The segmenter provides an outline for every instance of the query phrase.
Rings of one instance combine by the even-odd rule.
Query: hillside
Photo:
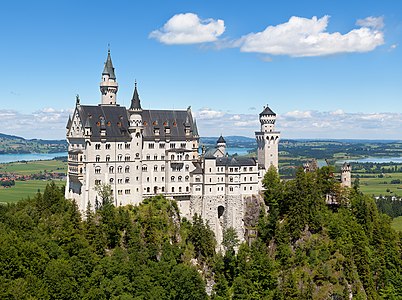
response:
[[[0,133],[0,154],[11,154],[34,153],[46,153],[67,152],[67,142],[64,140],[52,140],[30,139],[25,139],[21,137],[10,135]]]
[[[295,179],[281,182],[276,172],[268,172],[264,182],[267,189],[258,222],[249,228],[249,243],[240,244],[237,254],[238,239],[233,230],[226,230],[223,240],[225,253],[216,253],[214,237],[208,226],[197,216],[190,222],[179,217],[176,202],[159,197],[146,200],[138,206],[116,207],[110,205],[110,198],[106,193],[95,213],[87,210],[86,221],[82,221],[75,204],[63,198],[61,189],[52,184],[43,193],[14,205],[0,206],[0,268],[0,299],[190,299],[351,299],[400,299],[402,295],[402,277],[401,236],[391,229],[390,218],[379,213],[372,199],[363,195],[357,190],[343,191],[331,175],[333,170],[324,166],[315,173],[298,172]],[[329,192],[336,198],[339,205],[328,207],[324,198]],[[270,206],[268,214],[265,207]]]

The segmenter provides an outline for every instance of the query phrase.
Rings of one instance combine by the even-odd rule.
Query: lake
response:
[[[56,157],[67,156],[67,152],[59,152],[55,153],[36,153],[16,154],[0,154],[0,163],[6,163],[20,161],[25,161],[46,160],[50,160],[55,158]]]
[[[230,155],[232,155],[236,153],[239,155],[247,155],[249,150],[250,151],[254,149],[252,148],[248,148],[232,147],[228,147],[227,149],[226,147],[226,152]]]
[[[341,164],[345,162],[345,161],[348,162],[354,163],[352,162],[363,163],[388,163],[392,162],[397,163],[402,163],[402,157],[368,157],[364,158],[358,159],[353,159],[341,161],[338,161],[335,163],[340,164]]]

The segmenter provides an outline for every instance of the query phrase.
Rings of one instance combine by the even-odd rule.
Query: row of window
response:
[[[229,168],[229,172],[239,172],[239,168],[231,168],[233,167]],[[224,172],[224,167],[217,167],[217,172]],[[250,172],[253,171],[253,167],[249,167],[248,169]],[[247,167],[243,167],[243,171],[246,172],[247,172]],[[209,172],[212,173],[212,168],[209,168]]]
[[[101,172],[101,168],[100,166],[96,166],[95,169],[95,174],[100,174]],[[109,173],[113,174],[115,170],[115,167],[113,166],[109,166]],[[117,169],[117,173],[121,173],[123,172],[123,168],[122,166],[118,166]],[[130,167],[128,166],[127,165],[124,169],[125,174],[130,172]]]
[[[95,150],[100,150],[101,148],[101,144],[97,143],[99,144],[95,144]],[[111,148],[111,144],[107,143],[106,145],[105,143],[105,148],[106,150],[110,150]],[[122,148],[123,150],[123,145],[124,144],[121,143],[117,144],[117,149],[121,150]],[[129,143],[125,143],[124,145],[124,149],[130,149],[130,145]]]
[[[126,154],[124,157],[124,161],[130,161],[131,159],[130,155]],[[117,161],[123,161],[123,155],[121,154],[120,153],[117,157]],[[100,155],[96,155],[95,160],[96,162],[100,162],[101,161],[101,157]],[[108,162],[109,162],[111,158],[110,155],[106,155],[105,161]],[[136,157],[139,157],[139,153],[138,154],[137,152]]]

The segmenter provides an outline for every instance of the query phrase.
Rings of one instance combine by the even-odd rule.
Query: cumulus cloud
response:
[[[383,25],[382,18],[369,17],[358,21],[360,28],[351,30],[343,35],[339,32],[327,33],[327,28],[329,20],[329,16],[325,16],[321,18],[313,17],[311,19],[293,16],[287,22],[274,26],[268,26],[263,32],[251,33],[239,39],[240,49],[243,52],[251,52],[268,54],[273,55],[288,55],[294,57],[323,56],[341,53],[362,52],[368,52],[385,43],[383,33],[380,29]]]
[[[356,25],[363,27],[368,27],[376,29],[382,29],[384,26],[384,22],[383,17],[375,17],[371,16],[364,19],[361,19],[357,20]]]
[[[10,134],[24,137],[25,138],[58,139],[65,139],[65,127],[67,123],[68,117],[73,111],[69,109],[64,109],[60,110],[52,108],[46,108],[30,113],[22,113],[14,110],[0,109],[0,127],[2,133]]]
[[[277,116],[276,129],[282,132],[282,137],[296,139],[306,138],[337,139],[401,139],[400,134],[400,129],[402,126],[402,113],[354,113],[346,112],[341,109],[330,111],[317,111],[309,110],[303,111],[297,110],[284,113],[279,113]],[[221,132],[224,136],[231,135],[240,135],[254,137],[254,132],[260,129],[258,113],[232,114],[227,112],[219,114],[210,114],[208,118],[197,118],[197,124],[199,128],[199,132],[201,136],[218,136]],[[204,112],[207,109],[205,109],[195,112],[196,117],[200,115],[200,111]],[[209,108],[208,111],[215,111]]]
[[[220,111],[216,111],[209,108],[203,108],[201,109],[195,113],[195,116],[200,119],[210,119],[219,118],[225,115],[225,113]]]
[[[183,14],[176,14],[163,25],[163,27],[150,33],[148,37],[157,39],[159,42],[170,45],[175,44],[192,44],[210,42],[214,42],[224,33],[225,29],[224,21],[219,19],[218,20],[210,19],[200,19],[195,13],[185,13]]]

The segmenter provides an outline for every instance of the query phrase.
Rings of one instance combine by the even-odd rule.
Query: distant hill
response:
[[[66,140],[53,140],[31,139],[25,139],[22,137],[0,133],[0,154],[11,154],[34,153],[45,153],[66,152],[68,147]]]

